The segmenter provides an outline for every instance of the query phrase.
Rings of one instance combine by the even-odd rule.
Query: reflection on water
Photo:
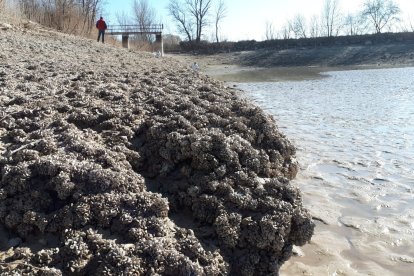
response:
[[[291,139],[298,149],[297,156],[302,170],[294,182],[303,191],[305,204],[316,218],[325,223],[317,223],[316,233],[312,243],[304,247],[305,256],[294,258],[287,264],[282,272],[286,274],[305,273],[305,275],[332,275],[341,273],[347,275],[377,275],[382,272],[386,275],[410,275],[414,267],[414,108],[414,68],[389,69],[333,72],[326,73],[330,77],[311,81],[268,83],[250,83],[238,84],[246,93],[247,97],[252,99],[265,110],[274,115],[281,130]]]

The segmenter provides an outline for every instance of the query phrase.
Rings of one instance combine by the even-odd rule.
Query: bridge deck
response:
[[[146,26],[132,25],[118,25],[108,26],[107,31],[108,34],[115,35],[123,35],[144,34],[150,34],[161,35],[162,33],[163,28],[163,24],[155,24],[153,25]]]

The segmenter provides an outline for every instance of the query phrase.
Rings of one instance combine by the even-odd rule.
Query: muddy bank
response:
[[[321,74],[324,70],[319,67],[273,67],[269,68],[249,66],[244,66],[242,65],[232,58],[232,54],[211,55],[207,56],[203,55],[179,55],[173,54],[172,57],[190,66],[195,62],[199,65],[201,72],[218,80],[228,82],[237,82],[241,83],[246,82],[267,82],[314,79],[323,78]]]
[[[170,58],[158,59],[150,55],[98,44],[94,41],[57,33],[31,24],[2,24],[0,35],[0,173],[0,274],[5,275],[25,274],[52,275],[118,275],[122,274],[205,275],[239,274],[244,275],[277,275],[282,264],[292,255],[292,245],[303,245],[311,239],[314,226],[308,212],[303,208],[300,193],[288,180],[295,177],[297,170],[294,147],[277,128],[273,119],[258,108],[239,98],[237,92],[202,74],[196,75],[184,64]]]
[[[233,82],[245,82],[290,81],[315,79],[322,78],[324,72],[331,71],[351,70],[385,68],[414,66],[414,42],[401,42],[401,43],[370,45],[348,46],[337,46],[301,47],[284,50],[268,49],[263,49],[252,51],[235,52],[207,55],[173,55],[178,58],[189,64],[196,61],[200,65],[201,70],[219,80]]]
[[[234,57],[235,61],[244,66],[252,66],[267,67],[282,66],[286,67],[293,66],[316,66],[321,67],[366,66],[407,66],[414,65],[414,42],[403,42],[399,43],[395,43],[372,45],[346,46],[333,46],[298,48],[277,51],[270,49],[265,49],[257,51],[246,52],[242,52]]]

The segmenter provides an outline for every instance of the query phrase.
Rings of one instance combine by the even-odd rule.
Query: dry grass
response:
[[[3,23],[7,23],[15,25],[19,25],[22,21],[22,16],[18,8],[15,6],[8,4],[6,0],[0,0],[0,18]]]

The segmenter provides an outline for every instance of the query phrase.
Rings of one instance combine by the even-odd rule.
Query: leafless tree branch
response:
[[[392,22],[398,21],[401,19],[397,16],[400,14],[400,9],[398,5],[392,0],[366,0],[363,5],[364,6],[362,14],[367,17],[370,22],[372,23],[376,33],[381,33],[383,29],[387,26]]]
[[[207,19],[210,10],[212,5],[212,0],[170,0],[168,8],[170,14],[176,22],[178,28],[181,33],[184,33],[189,41],[193,41],[195,36],[195,42],[200,42],[202,36],[203,30],[209,23]]]
[[[215,32],[216,42],[219,43],[219,25],[222,20],[227,16],[227,8],[225,4],[224,0],[219,0],[215,11]]]

